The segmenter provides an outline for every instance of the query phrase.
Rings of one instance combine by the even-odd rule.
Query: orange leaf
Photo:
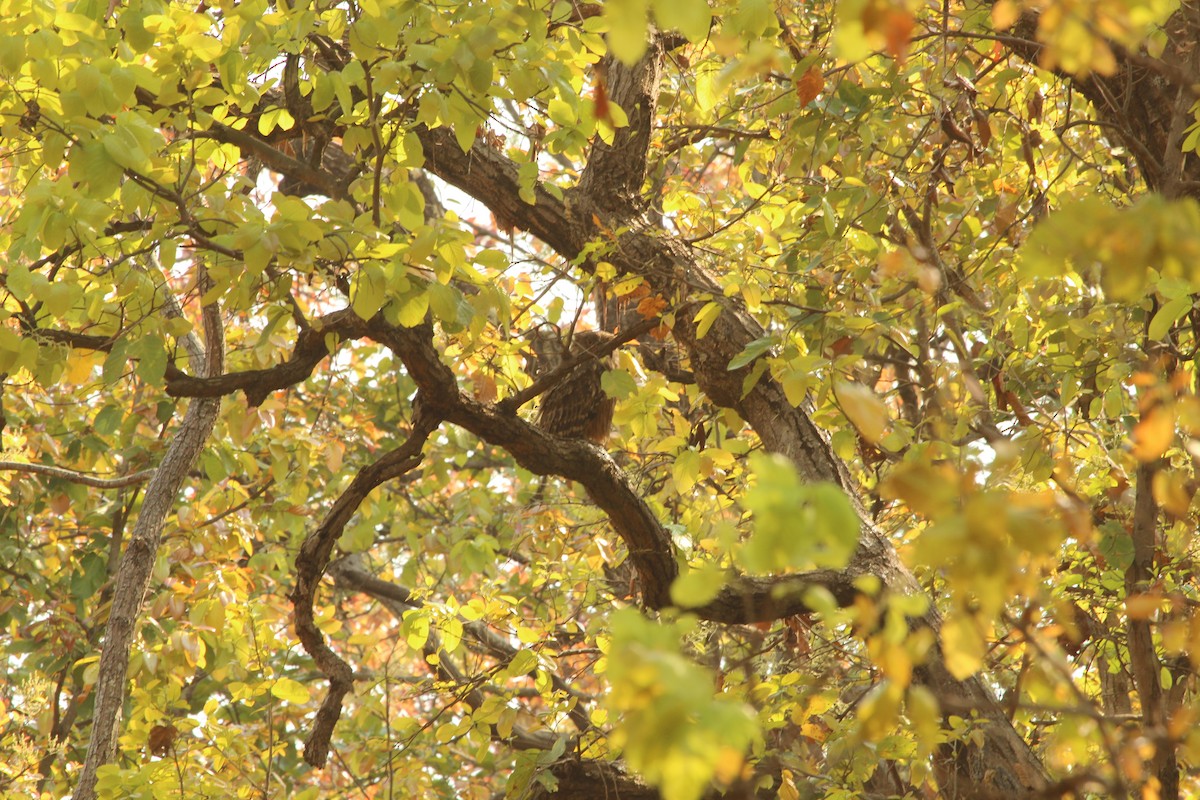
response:
[[[663,310],[667,307],[667,301],[659,295],[642,298],[637,307],[637,313],[646,319],[651,319],[660,315]]]
[[[612,124],[611,111],[605,85],[603,80],[597,80],[593,94],[594,114],[595,119],[599,121],[601,120]]]
[[[887,52],[895,58],[901,65],[905,62],[912,32],[915,24],[914,18],[908,11],[901,9],[892,9],[887,15],[884,26],[884,31]]]
[[[1133,454],[1139,461],[1146,462],[1157,458],[1163,454],[1171,444],[1174,438],[1174,414],[1162,406],[1157,406],[1148,410],[1134,427],[1133,434]]]
[[[818,67],[814,65],[808,69],[796,83],[796,90],[801,106],[806,105],[817,97],[824,88],[824,76]]]
[[[650,292],[650,286],[645,281],[641,281],[620,295],[622,298],[637,299],[649,296]]]
[[[980,108],[973,108],[972,113],[975,123],[977,133],[980,139],[980,145],[981,149],[986,149],[991,141],[992,133],[987,112]]]
[[[1138,594],[1127,597],[1125,603],[1126,611],[1129,618],[1137,620],[1147,620],[1152,618],[1162,605],[1162,597],[1156,594]]]

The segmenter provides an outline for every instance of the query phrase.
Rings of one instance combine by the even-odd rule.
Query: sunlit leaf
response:
[[[883,401],[870,389],[859,384],[842,381],[836,383],[834,388],[840,407],[856,428],[868,442],[878,443],[887,431],[890,424],[889,414]]]
[[[297,704],[307,703],[310,698],[309,689],[299,682],[289,678],[281,677],[272,682],[270,691],[273,696],[290,703]]]

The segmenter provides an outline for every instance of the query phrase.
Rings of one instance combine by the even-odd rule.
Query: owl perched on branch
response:
[[[609,435],[616,401],[603,392],[601,385],[601,375],[615,366],[611,353],[602,357],[592,357],[575,367],[543,396],[538,416],[538,425],[547,432],[569,438],[583,438],[602,445]],[[573,336],[568,358],[573,358],[583,353],[592,353],[613,339],[613,334],[601,331],[576,331]]]

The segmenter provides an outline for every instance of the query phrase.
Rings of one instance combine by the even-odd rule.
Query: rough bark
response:
[[[74,794],[75,800],[92,800],[96,795],[97,770],[115,757],[121,710],[125,697],[129,654],[146,591],[162,537],[164,522],[174,504],[184,478],[204,447],[213,429],[220,406],[220,397],[193,399],[160,464],[147,485],[144,502],[116,575],[111,610],[105,632],[97,679],[92,727],[86,758]],[[214,302],[203,310],[205,349],[202,364],[193,354],[193,368],[210,378],[220,375],[224,366],[224,337],[219,308]]]
[[[1134,683],[1139,697],[1145,733],[1154,741],[1154,751],[1149,767],[1159,782],[1159,796],[1165,800],[1174,800],[1179,797],[1179,769],[1174,745],[1167,731],[1169,716],[1165,696],[1160,678],[1161,662],[1155,649],[1151,620],[1132,618],[1128,619],[1127,644]],[[1135,597],[1148,591],[1158,544],[1158,507],[1153,495],[1153,479],[1160,466],[1156,463],[1141,464],[1138,468],[1132,530],[1133,559],[1126,571],[1125,580],[1126,597]]]

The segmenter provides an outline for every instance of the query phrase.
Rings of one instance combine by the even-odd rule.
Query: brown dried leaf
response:
[[[988,115],[983,109],[976,107],[972,109],[972,115],[975,123],[976,131],[980,140],[980,149],[982,150],[987,148],[992,138],[992,132]]]
[[[496,382],[492,376],[485,372],[479,371],[475,371],[470,376],[472,381],[475,399],[482,403],[488,404],[495,401],[498,393]]]
[[[178,737],[179,730],[172,725],[156,725],[150,729],[147,741],[151,754],[161,757],[168,754],[174,741]]]

